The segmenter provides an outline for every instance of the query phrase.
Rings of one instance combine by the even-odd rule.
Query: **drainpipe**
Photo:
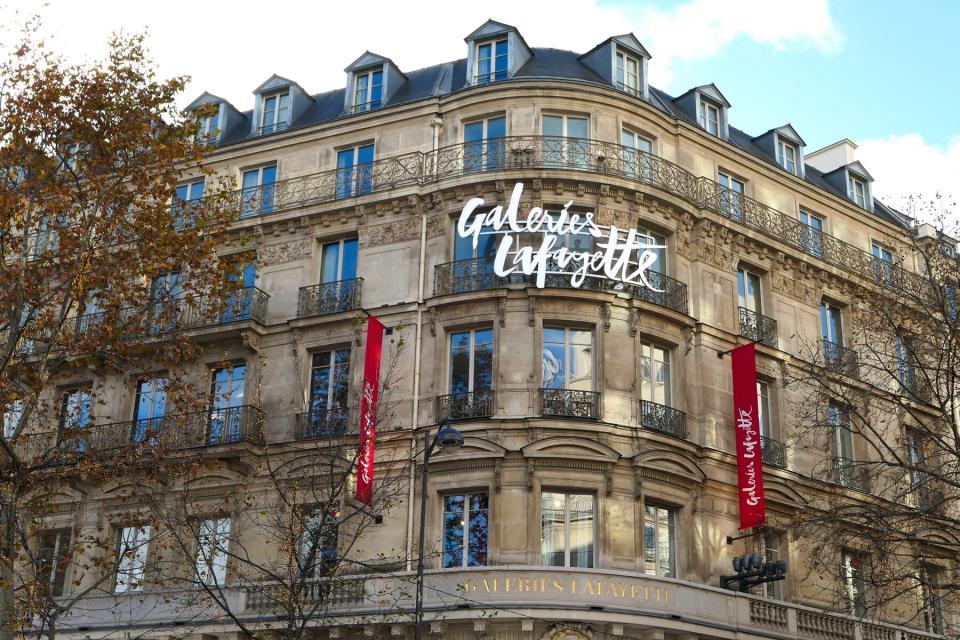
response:
[[[413,394],[411,426],[408,504],[405,556],[405,571],[412,571],[412,547],[413,541],[415,488],[417,455],[416,451],[417,443],[416,433],[419,426],[421,352],[426,256],[427,225],[426,212],[420,201],[420,246],[417,303],[415,342]],[[438,112],[431,123],[433,131],[431,163],[436,163],[436,152],[439,148],[440,130],[443,125],[442,115]],[[423,168],[427,169],[425,162]]]

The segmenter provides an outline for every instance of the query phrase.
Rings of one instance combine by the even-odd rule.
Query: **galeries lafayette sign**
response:
[[[457,222],[457,233],[461,238],[470,239],[476,252],[482,236],[493,234],[498,236],[492,269],[497,276],[506,277],[516,273],[535,277],[536,287],[544,288],[547,275],[569,276],[571,287],[580,288],[587,278],[604,279],[647,288],[659,292],[649,279],[660,251],[666,248],[635,229],[622,230],[614,226],[603,226],[594,222],[594,212],[579,213],[571,212],[573,201],[567,202],[559,212],[550,212],[541,207],[532,207],[522,219],[518,211],[524,187],[522,183],[516,183],[507,206],[497,205],[487,212],[476,212],[486,204],[482,198],[473,198],[466,203]]]

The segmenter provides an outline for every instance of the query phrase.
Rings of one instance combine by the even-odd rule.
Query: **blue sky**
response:
[[[170,0],[160,3],[123,0],[7,0],[0,8],[0,26],[39,12],[50,45],[75,60],[102,56],[110,32],[148,30],[148,44],[162,76],[189,74],[193,79],[180,101],[184,107],[205,90],[221,96],[242,110],[252,108],[254,89],[275,72],[296,81],[312,94],[344,86],[344,67],[367,49],[392,58],[405,71],[466,56],[464,37],[490,17],[517,27],[530,45],[585,52],[611,35],[634,31],[651,53],[651,83],[676,95],[695,85],[716,82],[732,104],[731,123],[755,135],[790,121],[813,150],[848,136],[858,145],[857,156],[876,179],[873,191],[899,207],[909,194],[960,193],[960,119],[953,112],[960,102],[955,81],[960,60],[953,31],[960,22],[960,2],[923,0],[909,2],[845,0],[487,0],[481,3],[441,3],[434,0],[366,0],[360,16],[354,3],[288,0],[283,11],[264,11],[262,0],[230,0],[231,11],[222,11],[222,3]]]

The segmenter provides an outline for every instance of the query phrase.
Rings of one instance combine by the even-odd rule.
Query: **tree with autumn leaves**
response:
[[[115,539],[110,535],[82,535],[68,524],[68,534],[48,545],[40,539],[59,508],[58,493],[64,486],[81,495],[120,478],[135,479],[144,487],[192,473],[182,461],[158,463],[165,439],[154,434],[130,434],[126,426],[93,442],[85,429],[93,415],[108,412],[94,387],[63,393],[64,384],[79,377],[99,379],[116,372],[164,372],[167,402],[183,412],[202,405],[209,391],[188,373],[200,350],[181,329],[185,318],[198,323],[234,303],[228,288],[234,266],[217,257],[215,235],[236,216],[236,210],[216,194],[201,201],[181,202],[174,195],[182,174],[209,175],[203,161],[207,150],[195,120],[178,111],[175,102],[186,78],[158,79],[140,36],[112,37],[105,60],[73,65],[46,48],[38,37],[38,22],[32,21],[0,64],[0,378],[3,430],[0,436],[0,616],[4,632],[55,636],[59,619],[87,595],[111,591],[116,574]],[[63,589],[63,568],[70,561],[72,588]],[[133,447],[115,446],[133,437]],[[114,452],[108,457],[94,455],[107,449]]]

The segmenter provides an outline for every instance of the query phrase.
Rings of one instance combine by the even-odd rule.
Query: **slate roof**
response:
[[[466,87],[466,58],[404,73],[407,81],[383,107],[388,107],[453,93]],[[554,78],[578,81],[610,87],[613,80],[600,77],[581,62],[579,53],[553,48],[530,48],[534,54],[515,74],[512,79]],[[345,87],[312,96],[313,102],[285,131],[354,116],[344,112]],[[754,142],[754,136],[730,125],[728,142],[741,150],[775,166],[780,167],[772,155]],[[687,113],[674,102],[675,97],[650,86],[650,104],[667,114],[697,126],[694,114]],[[252,110],[243,112],[244,118],[230,130],[222,133],[219,144],[223,146],[261,137],[251,133],[250,121]],[[913,220],[909,217],[875,199],[874,216],[905,228],[912,227]],[[805,167],[805,181],[818,188],[845,199],[846,195],[824,179],[820,171],[808,164]]]

